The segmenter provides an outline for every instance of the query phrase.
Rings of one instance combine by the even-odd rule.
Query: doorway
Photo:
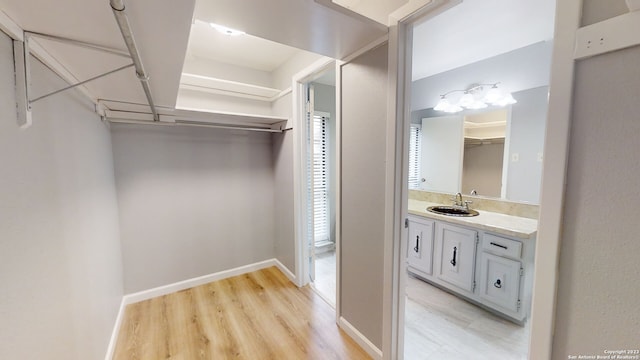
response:
[[[336,304],[337,275],[336,250],[336,193],[336,95],[334,62],[313,75],[303,85],[305,115],[304,120],[304,151],[305,173],[304,177],[305,223],[304,241],[306,252],[304,265],[306,269],[304,283],[309,283],[317,293],[335,308]]]
[[[539,2],[520,3],[511,10],[506,2],[466,2],[408,23],[408,31],[413,42],[406,45],[411,76],[405,89],[407,115],[405,141],[408,147],[407,186],[409,190],[450,194],[464,191],[464,172],[475,171],[480,163],[489,163],[485,156],[479,162],[477,154],[486,154],[498,144],[504,149],[506,155],[498,154],[489,179],[497,179],[488,186],[476,179],[465,194],[482,192],[485,197],[501,198],[508,192],[513,198],[495,200],[530,202],[539,198],[540,178],[533,175],[541,173],[547,98],[553,34],[554,0],[548,0],[541,6]],[[404,264],[400,269],[400,313],[402,327],[399,348],[405,359],[527,358],[530,323],[514,324],[446,289],[419,271],[409,271]],[[510,18],[516,18],[516,12],[523,16],[522,25],[537,15],[548,18],[540,36],[501,48],[507,42],[501,40],[499,26],[482,28],[472,35],[464,26],[466,16],[479,17],[483,14],[497,15],[510,10]],[[479,121],[477,117],[494,108],[484,95],[493,88],[501,88],[505,95],[512,94],[519,102],[516,113],[511,114],[513,102],[500,106],[509,112],[509,121]],[[528,175],[525,189],[532,190],[531,194],[500,191],[503,181],[510,185],[519,184],[510,171],[525,162],[525,151],[535,147],[530,160],[535,166],[517,173]],[[518,142],[517,120],[525,111],[529,127],[526,132],[528,140],[540,133],[540,141],[535,144]],[[443,149],[443,144],[426,142],[445,139],[442,125],[455,128],[446,132],[456,139],[447,139],[446,145],[456,144],[455,148],[433,157],[438,151],[431,148]],[[496,135],[490,127],[504,126],[503,122],[514,126],[506,130],[507,135]],[[404,261],[410,253],[405,234],[400,253]],[[460,105],[463,96],[476,98],[477,102]],[[541,127],[528,121],[533,118],[541,118]],[[441,176],[449,166],[455,175]],[[453,155],[443,164],[437,163],[446,155]],[[501,44],[497,47],[489,43],[495,39]],[[404,205],[411,192],[404,193]],[[471,164],[463,164],[470,159],[477,159]],[[471,272],[480,271],[474,265]],[[518,68],[516,75],[510,68]],[[435,166],[437,171],[429,172]]]

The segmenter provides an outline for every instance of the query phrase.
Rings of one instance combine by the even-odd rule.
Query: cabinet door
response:
[[[432,275],[433,232],[434,227],[433,222],[419,222],[409,221],[408,252],[407,261],[410,266],[423,272],[428,275]]]
[[[486,252],[482,252],[480,270],[481,274],[480,281],[480,297],[502,308],[514,312],[518,312],[519,308],[519,299],[521,264],[520,262],[491,254]]]
[[[438,278],[446,282],[469,292],[473,292],[474,288],[474,279],[475,259],[477,232],[463,228],[441,223],[437,223],[436,228],[436,238],[438,249],[437,274]]]

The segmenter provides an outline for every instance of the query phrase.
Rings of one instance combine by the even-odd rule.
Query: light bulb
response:
[[[443,96],[441,96],[441,98],[437,104],[434,108],[434,110],[439,111],[446,111],[447,108],[451,106],[451,105],[448,99],[447,99]]]
[[[487,92],[484,98],[484,102],[491,104],[496,104],[499,100],[503,98],[502,92],[498,89],[496,85],[493,85]]]
[[[456,113],[462,111],[463,109],[462,107],[456,104],[450,104],[447,108],[443,110],[444,112],[449,113]]]
[[[495,105],[502,106],[504,106],[517,103],[516,99],[514,99],[511,93],[507,93],[504,97],[495,103]]]
[[[463,107],[467,107],[474,103],[475,101],[473,94],[466,92],[460,99],[458,103],[458,105],[462,106]]]
[[[226,35],[231,36],[245,35],[245,32],[238,30],[233,29],[220,25],[214,23],[210,23],[210,26],[215,29],[219,32]]]
[[[465,107],[469,109],[482,109],[487,107],[488,106],[485,102],[481,101],[475,101],[472,103]]]

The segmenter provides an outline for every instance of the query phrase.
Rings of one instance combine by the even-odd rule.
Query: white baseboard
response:
[[[372,343],[361,333],[352,325],[348,321],[342,317],[340,317],[338,323],[339,327],[344,331],[359,345],[375,360],[382,360],[382,351],[379,349]]]
[[[292,283],[297,284],[297,280],[295,275],[285,266],[278,260],[276,259],[272,259],[281,272],[283,272]]]
[[[273,266],[278,266],[276,258],[267,260],[247,265],[227,270],[182,281],[130,294],[124,296],[124,300],[126,304],[130,304],[166,295],[186,289],[235,276],[241,275]]]
[[[113,356],[126,305],[150,299],[208,283],[256,271],[270,267],[275,266],[286,275],[289,280],[296,284],[295,277],[291,271],[278,260],[274,258],[268,260],[239,267],[174,283],[151,289],[129,294],[123,296],[122,300],[108,347],[105,360],[111,360]]]
[[[124,310],[126,306],[125,302],[123,297],[119,309],[114,326],[108,346],[106,355],[104,360],[112,360],[114,354],[116,343],[123,318],[124,314]]]

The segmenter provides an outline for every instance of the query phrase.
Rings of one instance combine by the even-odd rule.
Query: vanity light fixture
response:
[[[452,90],[440,96],[440,100],[434,108],[434,110],[450,113],[454,113],[459,112],[465,109],[480,109],[488,107],[490,105],[503,107],[517,102],[513,97],[511,93],[503,93],[498,87],[498,83],[491,83],[487,84],[475,84],[465,90]],[[456,92],[464,92],[457,103],[452,103],[446,96]],[[490,87],[485,93],[485,87]]]
[[[246,34],[246,33],[242,31],[229,28],[218,24],[212,23],[210,23],[210,26],[215,29],[219,32],[226,35],[231,36],[237,36]]]

